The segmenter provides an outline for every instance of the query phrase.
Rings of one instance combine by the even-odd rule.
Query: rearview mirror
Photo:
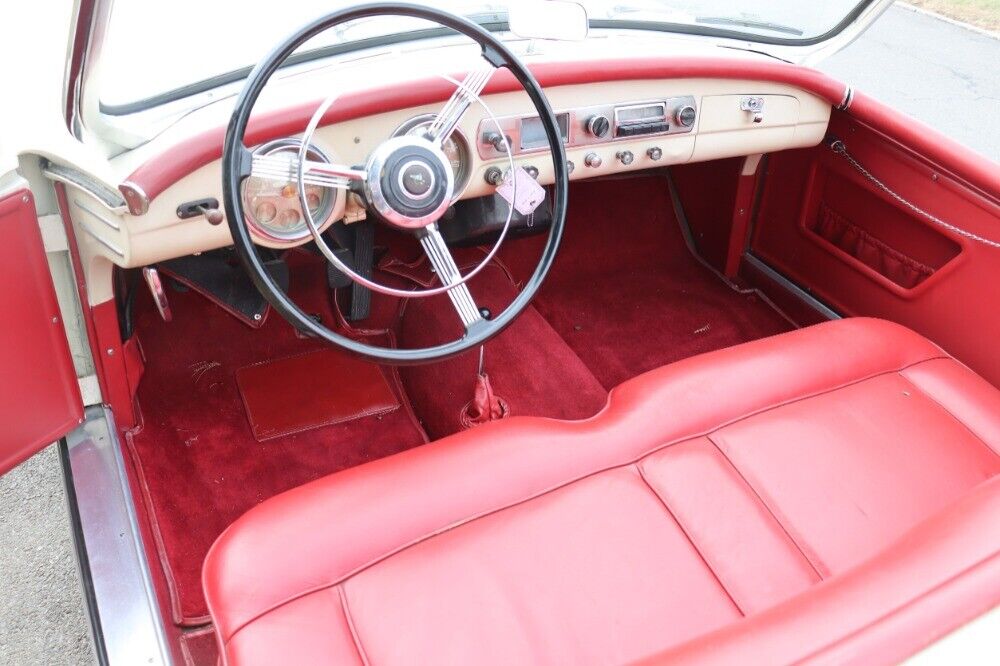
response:
[[[508,22],[510,31],[518,37],[533,39],[564,40],[582,40],[586,38],[589,30],[589,22],[586,9],[578,3],[564,0],[522,0],[510,3],[508,9]]]

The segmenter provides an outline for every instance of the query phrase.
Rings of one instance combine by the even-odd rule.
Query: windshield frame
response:
[[[745,43],[747,48],[754,44],[791,48],[813,46],[829,41],[842,33],[878,0],[860,0],[834,27],[819,35],[803,38],[762,35],[756,32],[698,24],[624,18],[590,19],[590,29],[628,30],[647,31],[713,38]],[[192,82],[186,85],[135,101],[118,104],[108,104],[98,99],[98,110],[103,116],[118,117],[129,116],[204,93],[245,79],[253,69],[254,63],[237,69]],[[292,56],[281,67],[289,67],[363,50],[450,36],[454,33],[446,28],[427,28],[358,39],[318,48]],[[492,11],[467,16],[471,21],[492,32],[508,32],[509,27],[505,11]]]

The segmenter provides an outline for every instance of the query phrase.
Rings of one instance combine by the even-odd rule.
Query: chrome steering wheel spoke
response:
[[[454,285],[446,292],[466,329],[483,320],[481,313],[464,281],[455,261],[442,236],[437,224],[433,223],[423,229],[420,235],[420,242],[442,284],[447,286]]]
[[[343,190],[349,189],[353,183],[363,183],[368,176],[365,171],[315,160],[304,160],[302,173],[303,184]],[[251,176],[280,181],[295,182],[298,176],[299,157],[285,153],[277,153],[268,155],[254,155],[252,159]]]
[[[471,70],[460,84],[433,121],[428,131],[429,138],[440,147],[449,138],[470,106],[478,100],[480,94],[492,77],[497,68],[485,61],[480,68]]]

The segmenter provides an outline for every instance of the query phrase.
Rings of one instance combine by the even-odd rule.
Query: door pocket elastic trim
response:
[[[895,248],[833,210],[825,204],[821,204],[819,211],[810,230],[822,239],[901,287],[908,289],[914,288],[932,275],[936,269],[913,258]]]

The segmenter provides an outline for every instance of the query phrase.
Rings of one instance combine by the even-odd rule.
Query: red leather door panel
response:
[[[771,155],[751,246],[753,253],[845,315],[881,317],[899,322],[925,335],[994,384],[1000,386],[1000,348],[1000,250],[969,240],[928,220],[879,189],[825,144],[809,149]],[[982,164],[990,162],[926,128],[929,137],[903,145],[898,137],[905,118],[881,107],[880,126],[871,125],[838,110],[831,117],[829,134],[843,140],[853,157],[901,196],[944,221],[981,236],[1000,241],[1000,165],[994,164],[991,180]],[[939,143],[951,145],[952,150],[930,149]]]
[[[27,188],[19,188],[5,195],[0,194],[0,313],[4,321],[0,328],[0,474],[4,473],[67,432],[82,420],[82,401],[52,282],[36,217],[33,197]]]

